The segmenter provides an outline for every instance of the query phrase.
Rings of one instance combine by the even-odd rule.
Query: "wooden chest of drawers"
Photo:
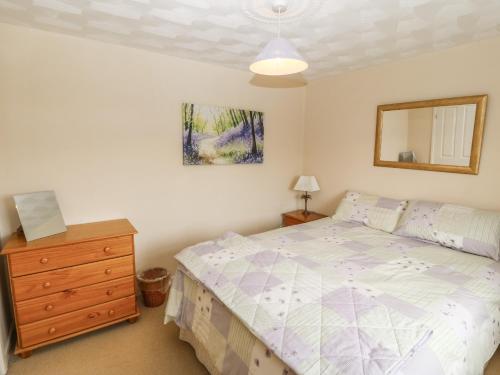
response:
[[[26,243],[23,234],[14,234],[1,252],[7,256],[12,300],[17,332],[17,343],[15,353],[24,358],[30,355],[33,349],[69,338],[126,320],[134,323],[140,314],[136,301],[134,253],[134,236],[137,232],[127,219],[68,226],[67,232]]]

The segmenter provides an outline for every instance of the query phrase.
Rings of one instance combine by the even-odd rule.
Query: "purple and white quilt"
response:
[[[218,240],[201,243],[183,250],[175,257],[188,271],[217,297],[268,348],[298,374],[343,374],[347,375],[402,374],[482,374],[485,362],[492,356],[500,340],[500,264],[490,259],[455,251],[429,243],[400,237],[353,223],[327,218],[313,222],[246,237],[231,233]]]

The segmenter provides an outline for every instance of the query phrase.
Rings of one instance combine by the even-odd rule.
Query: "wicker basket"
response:
[[[144,271],[138,274],[137,277],[140,289],[143,297],[145,307],[154,307],[161,306],[164,302],[169,291],[171,283],[171,277],[167,270],[163,268],[153,268]]]

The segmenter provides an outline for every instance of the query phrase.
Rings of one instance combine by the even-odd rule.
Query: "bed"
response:
[[[212,374],[366,374],[428,375],[455,374],[482,374],[485,365],[498,346],[500,338],[500,265],[496,260],[443,247],[433,243],[396,235],[355,222],[331,217],[304,224],[283,228],[247,237],[230,232],[219,239],[202,243],[184,250],[176,256],[179,263],[166,309],[165,322],[175,321],[181,328],[180,338],[193,346],[199,359]]]

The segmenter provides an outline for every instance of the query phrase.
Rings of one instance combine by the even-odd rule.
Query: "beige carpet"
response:
[[[32,356],[26,359],[21,359],[15,356],[11,356],[9,366],[8,375],[55,375],[59,374],[68,375],[96,374],[119,375],[132,374],[143,375],[208,374],[204,367],[198,362],[190,345],[178,340],[178,330],[175,324],[163,325],[164,306],[157,308],[141,308],[142,314],[137,323],[131,324],[125,322],[60,343],[45,347],[34,351]]]
[[[34,351],[32,356],[24,360],[13,356],[10,361],[8,375],[16,375],[20,374],[53,375],[61,374],[68,375],[95,374],[118,375],[135,374],[133,375],[178,374],[189,375],[208,374],[205,369],[197,360],[191,347],[178,339],[178,330],[175,324],[163,325],[164,307],[150,309],[142,307],[142,317],[134,324],[124,323]],[[500,375],[500,351],[497,351],[484,375]]]

